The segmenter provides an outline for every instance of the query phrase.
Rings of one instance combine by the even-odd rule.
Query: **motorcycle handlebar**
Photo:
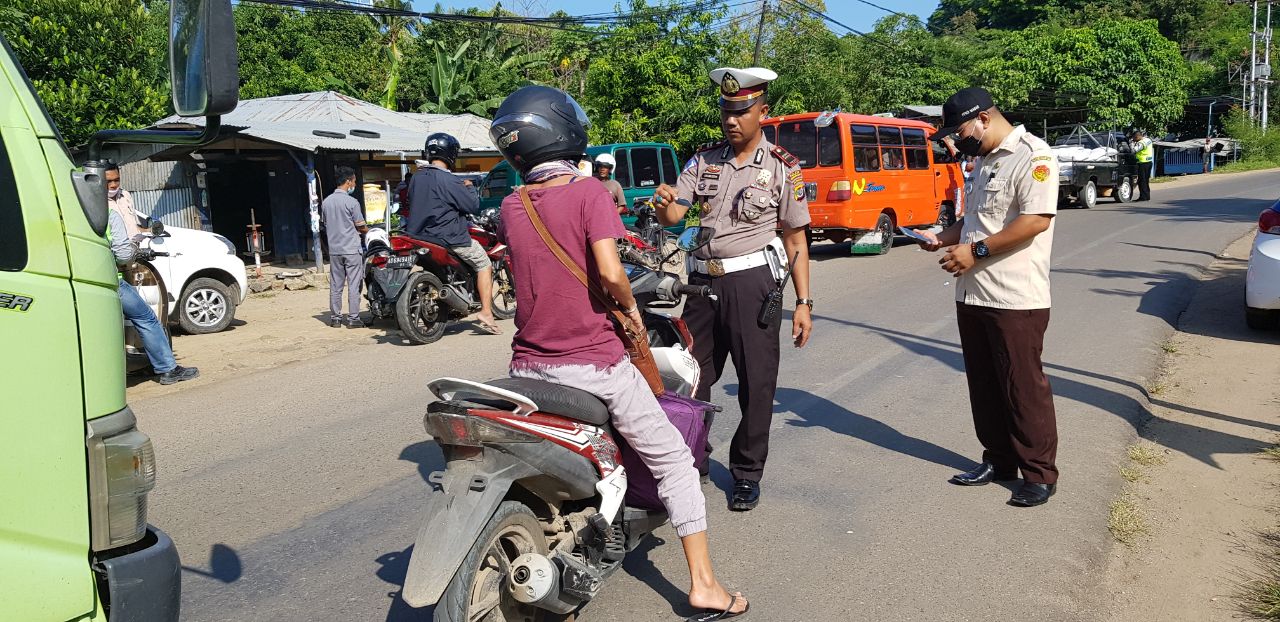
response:
[[[684,284],[676,286],[676,293],[682,295],[691,296],[710,297],[712,294],[710,286],[699,286]]]

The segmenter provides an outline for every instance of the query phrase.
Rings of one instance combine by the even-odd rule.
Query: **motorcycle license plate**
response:
[[[396,256],[388,258],[387,265],[388,267],[397,268],[413,265],[415,260],[414,256]]]

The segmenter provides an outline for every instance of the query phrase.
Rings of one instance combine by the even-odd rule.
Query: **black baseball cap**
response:
[[[970,87],[961,90],[949,97],[943,105],[943,127],[931,136],[931,140],[940,140],[955,133],[961,125],[970,120],[977,117],[979,113],[993,107],[994,103],[990,94],[986,89],[979,87]]]

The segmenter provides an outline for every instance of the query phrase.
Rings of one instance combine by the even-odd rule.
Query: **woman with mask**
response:
[[[688,603],[704,612],[689,620],[723,620],[747,612],[748,602],[742,594],[729,594],[715,578],[709,553],[705,502],[691,452],[680,434],[669,421],[641,374],[630,362],[608,316],[578,279],[559,261],[537,231],[518,191],[503,199],[500,234],[511,249],[517,301],[516,328],[510,372],[512,376],[533,378],[577,388],[597,395],[608,407],[613,427],[640,456],[658,481],[658,491],[684,549],[691,577]],[[612,197],[599,179],[583,174],[575,164],[587,146],[587,115],[568,94],[550,87],[527,86],[510,95],[497,111],[489,134],[508,162],[521,173],[530,202],[552,237],[577,264],[617,302],[636,331],[643,333],[642,317],[614,242],[625,233]]]

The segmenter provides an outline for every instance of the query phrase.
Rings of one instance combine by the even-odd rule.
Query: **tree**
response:
[[[382,35],[382,44],[387,66],[387,78],[380,102],[383,107],[393,110],[397,109],[397,92],[399,88],[401,63],[404,45],[417,34],[422,21],[415,17],[380,14],[370,16],[375,26]],[[406,0],[374,0],[375,7],[408,11],[412,10],[412,3]]]
[[[978,72],[981,83],[987,85],[1003,109],[1056,110],[1073,106],[1081,108],[1089,121],[1104,122],[1119,127],[1134,125],[1153,131],[1162,130],[1182,116],[1187,101],[1185,64],[1176,44],[1161,35],[1154,20],[1105,20],[1092,27],[1063,27],[1045,23],[1019,32],[1004,32],[998,37],[1004,51],[979,65]]]
[[[387,73],[382,63],[381,35],[371,21],[348,14],[331,11],[306,11],[248,3],[237,3],[234,8],[240,60],[241,98],[248,99],[331,89],[367,101],[378,99],[385,89]]]
[[[154,1],[150,10],[139,0],[105,0],[91,4],[75,0],[9,0],[0,15],[0,30],[9,41],[63,137],[71,145],[84,144],[97,129],[146,127],[170,112],[166,69],[166,48],[155,44],[166,31],[168,5]]]

